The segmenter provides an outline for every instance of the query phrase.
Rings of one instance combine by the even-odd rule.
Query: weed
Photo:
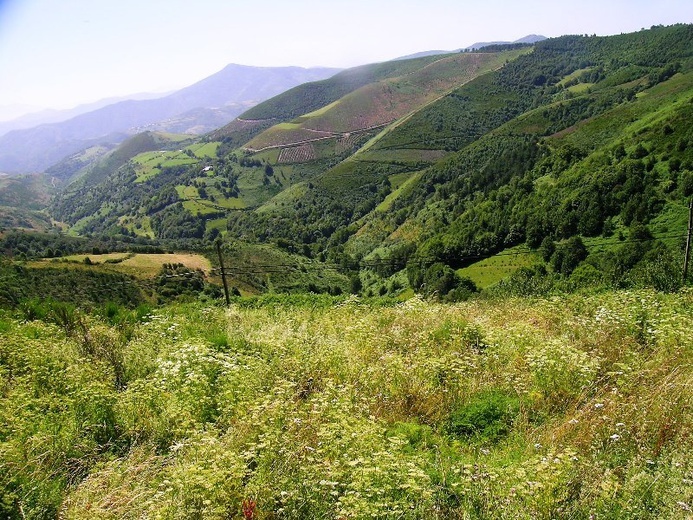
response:
[[[471,400],[450,415],[446,428],[447,432],[458,437],[466,437],[482,443],[495,442],[508,434],[519,412],[519,398],[495,389],[490,389],[475,395]]]

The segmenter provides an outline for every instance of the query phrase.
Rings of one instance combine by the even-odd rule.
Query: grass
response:
[[[294,203],[307,193],[308,189],[305,183],[298,183],[300,184],[295,184],[285,189],[257,209],[257,212],[261,213],[266,212],[274,212],[281,213],[283,207],[292,208]]]
[[[179,151],[152,151],[139,154],[132,159],[135,164],[135,170],[137,177],[136,182],[144,182],[154,177],[160,173],[162,168],[197,163],[198,159],[190,157],[184,153]]]
[[[587,93],[594,84],[588,83],[582,83],[580,84],[574,85],[568,88],[567,90],[572,93],[577,95]]]
[[[219,210],[210,203],[200,200],[188,200],[183,202],[183,207],[193,215],[197,216],[202,215],[206,215],[215,213]]]
[[[467,267],[457,270],[458,274],[472,279],[479,288],[484,289],[508,277],[514,272],[521,267],[528,267],[541,260],[539,256],[524,245],[520,245],[506,250],[498,254],[474,263]]]
[[[421,178],[422,172],[415,172],[413,173],[397,174],[389,176],[392,191],[386,197],[375,209],[376,212],[385,212],[389,210],[396,199],[404,193],[408,189],[414,186],[419,179]]]
[[[180,263],[191,269],[199,269],[209,274],[212,267],[208,259],[201,255],[188,253],[154,254],[110,253],[98,255],[73,255],[30,263],[31,267],[49,267],[61,262],[83,264],[87,257],[92,264],[96,264],[100,268],[105,268],[144,279],[153,278],[159,274],[163,265],[169,263],[175,264]],[[114,259],[118,263],[113,263]]]
[[[217,157],[216,153],[218,148],[221,143],[219,142],[208,142],[210,143],[205,143],[193,145],[186,148],[190,150],[194,153],[196,157],[201,158],[208,158],[212,159]]]
[[[197,189],[195,186],[183,185],[177,185],[175,188],[178,195],[181,199],[186,200],[195,199],[199,198],[199,194]]]
[[[168,263],[176,264],[180,263],[191,269],[199,269],[208,273],[211,269],[211,264],[208,259],[201,255],[188,253],[172,253],[170,254],[135,254],[130,258],[122,262],[121,266],[124,272],[130,271],[131,274],[141,273],[145,277],[152,277],[159,272],[163,264]]]
[[[557,86],[564,87],[571,81],[580,77],[584,73],[585,73],[590,71],[594,69],[591,67],[587,67],[589,68],[584,68],[576,70],[570,74],[564,77],[561,81],[557,83]]]
[[[220,218],[212,220],[206,220],[206,230],[216,229],[223,233],[226,233],[227,219],[225,218]]]
[[[693,325],[693,293],[619,292],[535,299],[481,300],[452,305],[433,304],[416,299],[401,303],[304,295],[240,299],[228,309],[191,304],[166,307],[143,314],[111,313],[118,324],[65,310],[62,319],[26,320],[2,314],[0,353],[3,381],[0,405],[2,514],[7,517],[114,518],[457,518],[510,519],[545,518],[688,518],[693,500],[690,432],[693,425],[690,329]],[[69,332],[75,322],[89,335]]]
[[[119,260],[121,261],[129,257],[131,255],[128,253],[106,253],[108,254],[90,255],[83,254],[81,255],[70,255],[62,257],[54,259],[58,261],[77,262],[83,262],[88,256],[94,264],[100,264],[104,263],[109,260]]]

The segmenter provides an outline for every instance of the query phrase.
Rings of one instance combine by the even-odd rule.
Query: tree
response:
[[[545,262],[549,262],[554,253],[556,248],[554,241],[548,236],[543,239],[539,248],[539,252],[542,258]]]
[[[566,275],[570,275],[575,269],[587,256],[587,249],[579,236],[573,236],[564,242],[558,245],[551,258],[551,264],[554,271]]]
[[[424,270],[423,273],[417,273],[413,265],[411,271],[408,265],[408,275],[411,273],[415,280],[422,279],[422,284],[417,288],[422,290],[423,294],[427,296],[434,296],[440,300],[449,301],[457,301],[466,299],[479,290],[471,279],[459,276],[451,267],[439,262],[433,264]],[[410,277],[410,284],[412,280]]]

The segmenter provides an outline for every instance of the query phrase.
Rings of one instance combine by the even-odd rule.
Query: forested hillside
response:
[[[121,240],[173,240],[203,249],[221,237],[228,248],[267,244],[341,269],[365,293],[397,292],[407,287],[417,291],[436,274],[465,268],[477,286],[486,278],[473,275],[476,261],[520,250],[527,260],[517,265],[539,265],[527,277],[567,279],[577,270],[575,284],[635,285],[642,283],[670,287],[681,263],[688,199],[693,193],[693,136],[690,124],[693,94],[693,27],[678,24],[610,37],[568,36],[512,47],[486,47],[482,51],[395,61],[347,70],[327,80],[301,85],[248,111],[234,123],[201,139],[150,133],[139,135],[85,169],[79,156],[52,169],[56,176],[77,179],[52,200],[50,215],[69,226],[72,233]]]
[[[609,37],[567,36],[535,43],[395,61],[347,70],[326,81],[305,84],[255,107],[228,126],[200,138],[146,131],[115,148],[94,146],[52,166],[51,178],[33,177],[31,187],[1,178],[9,188],[0,200],[0,505],[1,519],[349,519],[690,519],[693,508],[692,280],[683,269],[693,186],[693,25],[682,24]]]

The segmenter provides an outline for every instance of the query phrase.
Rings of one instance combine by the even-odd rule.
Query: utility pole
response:
[[[693,232],[693,198],[689,203],[689,213],[687,233],[685,253],[683,269],[683,283],[685,284],[687,279],[689,262],[690,258],[691,244],[691,240]]]
[[[225,270],[223,262],[223,259],[221,251],[221,241],[216,241],[216,245],[219,261],[221,272],[224,290],[226,305],[228,306],[230,305],[230,301],[228,287],[225,274]]]

